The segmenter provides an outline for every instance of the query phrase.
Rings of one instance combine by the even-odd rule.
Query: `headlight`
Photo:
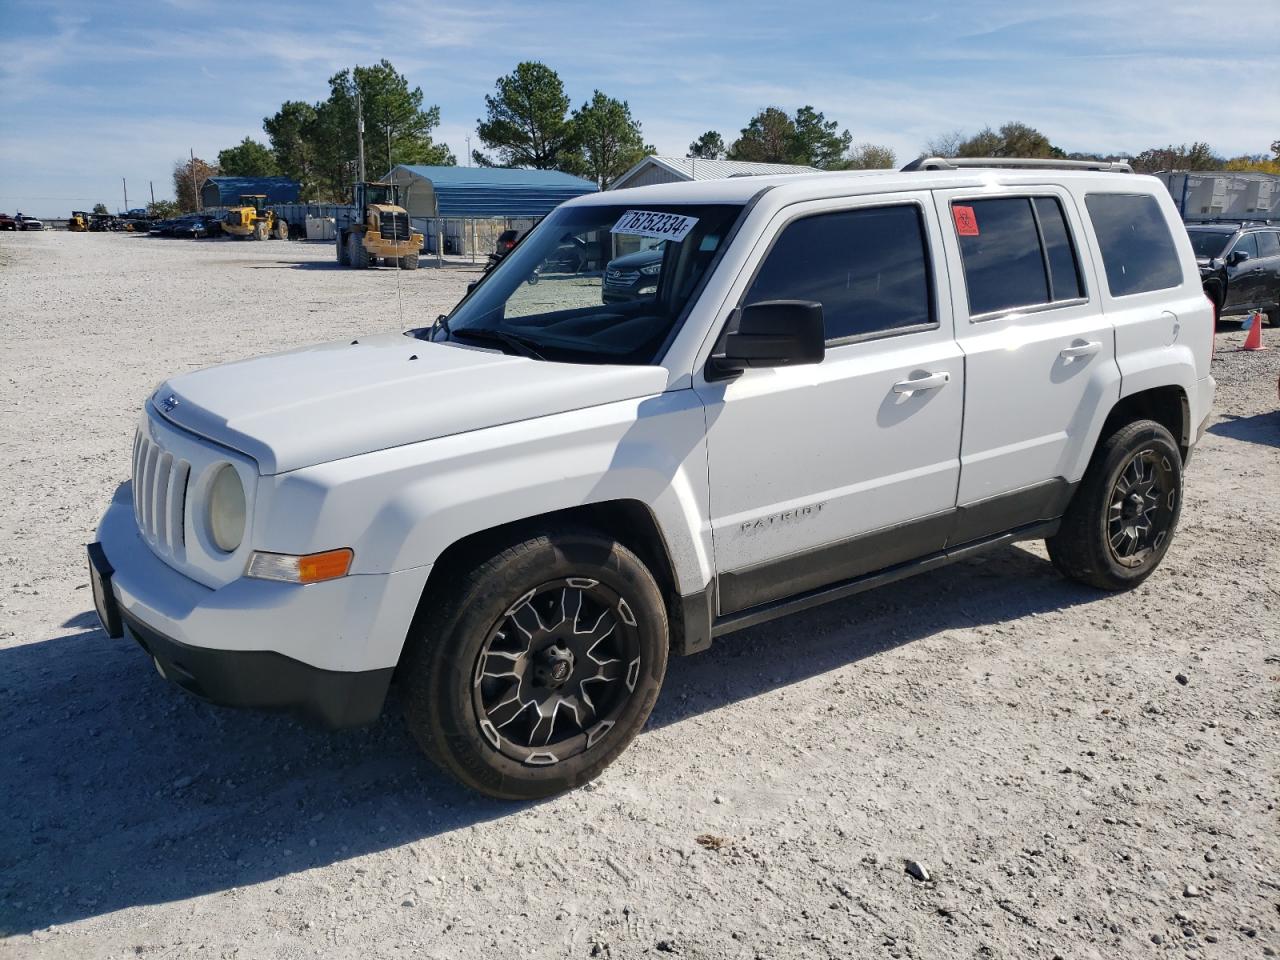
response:
[[[654,276],[659,274],[662,268],[661,262],[641,267],[639,271],[642,274],[648,276]]]
[[[244,488],[237,471],[228,463],[219,467],[209,488],[208,507],[208,532],[215,545],[224,552],[232,553],[239,547],[243,539],[246,522],[246,505]]]

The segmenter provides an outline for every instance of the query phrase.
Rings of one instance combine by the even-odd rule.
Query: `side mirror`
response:
[[[1244,251],[1234,251],[1227,257],[1227,265],[1234,267],[1246,261],[1250,258],[1248,253]]]
[[[466,289],[466,293],[469,294],[478,286],[478,281],[472,281],[467,284]]]
[[[775,300],[753,303],[740,308],[731,318],[718,350],[711,358],[714,368],[724,374],[754,367],[777,367],[819,363],[825,358],[825,331],[822,306],[819,302],[795,300]]]

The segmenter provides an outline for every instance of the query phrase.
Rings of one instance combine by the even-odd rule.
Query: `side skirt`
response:
[[[940,551],[872,573],[837,582],[824,587],[760,605],[712,620],[710,635],[715,638],[844,598],[950,564],[1011,543],[1048,537],[1057,532],[1061,519],[1030,524],[1007,532]]]

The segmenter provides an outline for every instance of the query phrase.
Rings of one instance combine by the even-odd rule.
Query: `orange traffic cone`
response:
[[[1245,342],[1239,350],[1252,351],[1266,350],[1262,343],[1262,335],[1261,331],[1262,321],[1262,314],[1256,311],[1251,317],[1249,331]]]

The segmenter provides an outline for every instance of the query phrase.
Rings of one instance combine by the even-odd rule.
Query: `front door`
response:
[[[966,371],[953,332],[940,249],[938,222],[927,192],[799,204],[777,214],[729,298],[734,305],[781,299],[819,301],[823,306],[827,337],[825,361],[811,366],[748,370],[729,382],[694,378],[706,405],[711,518],[721,616],[853,577],[941,549],[955,504]]]

